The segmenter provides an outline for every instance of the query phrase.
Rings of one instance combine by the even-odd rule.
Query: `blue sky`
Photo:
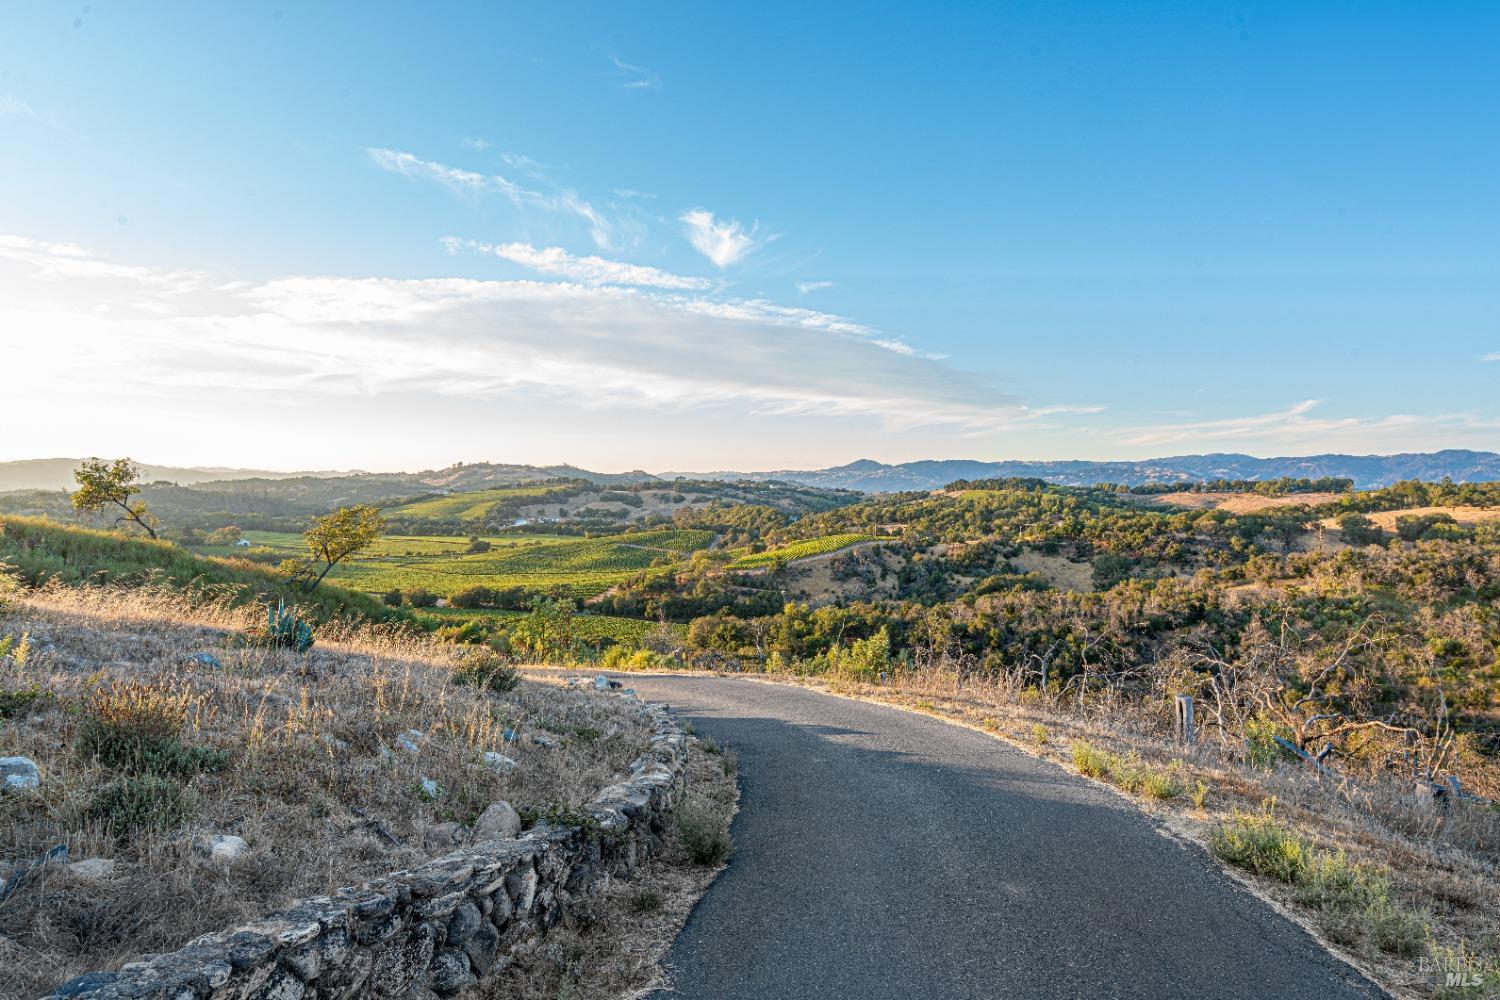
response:
[[[149,461],[296,467],[418,468],[465,460],[575,463],[603,469],[773,468],[935,457],[1136,458],[1201,451],[1289,454],[1499,446],[1500,298],[1500,8],[1493,4],[1271,3],[584,5],[123,4],[7,4],[0,41],[0,330],[9,366],[31,374],[12,387],[12,412],[69,407],[0,441],[0,458],[127,452]]]

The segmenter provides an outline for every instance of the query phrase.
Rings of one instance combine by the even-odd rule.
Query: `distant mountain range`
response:
[[[148,480],[164,480],[186,486],[213,483],[243,483],[248,480],[335,480],[347,485],[387,489],[390,495],[420,492],[424,489],[473,490],[560,477],[575,478],[610,485],[684,478],[706,480],[777,480],[820,488],[883,492],[932,490],[959,479],[1032,477],[1063,485],[1090,485],[1103,482],[1137,485],[1154,482],[1193,482],[1222,479],[1264,480],[1283,477],[1350,478],[1358,488],[1375,488],[1406,479],[1439,480],[1446,477],[1458,482],[1500,481],[1500,453],[1445,449],[1439,452],[1360,456],[1333,454],[1297,457],[1260,458],[1232,453],[1178,456],[1134,462],[926,460],[891,465],[867,459],[828,469],[755,472],[662,473],[655,475],[639,470],[623,473],[598,473],[568,465],[538,466],[489,463],[461,463],[445,469],[410,473],[320,472],[281,472],[212,467],[144,466]],[[0,462],[0,491],[71,488],[78,459],[59,458]],[[339,485],[330,481],[320,492]]]
[[[1264,458],[1232,453],[1178,456],[1134,462],[925,460],[892,465],[867,459],[828,469],[743,472],[681,473],[688,478],[719,479],[775,479],[824,488],[841,488],[872,492],[931,490],[959,479],[1032,477],[1063,485],[1084,486],[1104,482],[1138,485],[1154,482],[1193,482],[1226,479],[1263,480],[1283,477],[1306,478],[1336,477],[1353,479],[1357,488],[1376,488],[1407,479],[1438,480],[1448,477],[1457,482],[1500,481],[1500,453],[1445,449],[1437,452],[1362,456],[1331,454],[1297,457]]]

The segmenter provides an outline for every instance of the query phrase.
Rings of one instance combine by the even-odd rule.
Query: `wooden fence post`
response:
[[[1176,699],[1176,724],[1178,741],[1190,747],[1195,744],[1195,737],[1193,703],[1193,697],[1189,695],[1178,695]]]

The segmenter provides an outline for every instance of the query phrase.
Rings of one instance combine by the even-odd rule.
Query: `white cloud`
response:
[[[822,290],[833,287],[835,283],[831,281],[822,280],[818,281],[799,281],[794,284],[799,293],[805,295],[812,292]]]
[[[704,209],[692,209],[682,214],[678,219],[686,226],[688,238],[693,247],[721,269],[725,269],[766,243],[778,237],[774,235],[757,238],[758,222],[747,231],[737,219],[718,220],[712,212]]]
[[[478,137],[465,137],[460,140],[460,145],[467,149],[474,151],[483,151],[491,148],[491,144],[488,140]]]
[[[619,85],[624,89],[631,90],[660,90],[662,85],[660,75],[647,69],[627,63],[615,55],[611,54],[610,59],[621,73],[622,79]]]
[[[442,241],[450,253],[465,249],[498,257],[539,272],[591,285],[610,284],[682,290],[708,290],[715,284],[709,279],[672,274],[652,267],[610,260],[596,256],[575,256],[558,247],[540,248],[524,243],[485,244],[476,241],[447,237]]]
[[[8,346],[7,362],[34,374],[10,401],[23,409],[63,394],[75,400],[108,400],[113,408],[181,391],[222,391],[226,399],[333,415],[348,411],[341,399],[399,393],[419,408],[422,399],[533,400],[538,420],[546,420],[547,407],[631,410],[661,416],[662,412],[704,407],[717,412],[869,418],[891,429],[938,426],[973,432],[1037,425],[1054,411],[1026,409],[975,375],[881,346],[865,328],[841,318],[756,300],[720,302],[683,290],[563,282],[293,276],[264,282],[231,281],[197,272],[114,264],[72,246],[0,238],[0,328],[27,331]],[[582,270],[610,276],[618,264],[523,246],[509,252],[559,273]]]
[[[457,193],[468,196],[500,194],[518,208],[572,216],[585,224],[594,243],[601,248],[608,249],[612,247],[614,224],[587,201],[571,190],[561,189],[549,194],[530,189],[497,174],[485,174],[418,158],[411,153],[383,148],[367,148],[366,152],[371,162],[379,168],[414,178],[432,181]]]
[[[1500,362],[1500,352],[1493,352],[1481,356],[1480,360],[1486,362]]]

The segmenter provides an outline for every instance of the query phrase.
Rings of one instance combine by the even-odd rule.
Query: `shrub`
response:
[[[677,811],[676,821],[678,834],[685,852],[694,863],[705,866],[716,866],[728,859],[732,850],[732,843],[720,813],[711,802],[702,796],[690,796]]]
[[[95,793],[87,811],[88,818],[103,825],[116,837],[124,837],[141,830],[169,828],[179,825],[191,815],[196,805],[196,798],[190,789],[175,781],[155,774],[146,774],[123,779],[104,786]]]
[[[1141,791],[1149,797],[1161,801],[1169,800],[1179,796],[1185,791],[1184,786],[1173,770],[1163,772],[1157,771],[1147,771],[1141,784]]]
[[[1083,741],[1076,741],[1072,746],[1072,754],[1074,766],[1082,775],[1095,778],[1103,778],[1110,772],[1112,761],[1111,755],[1094,747]]]
[[[189,777],[200,772],[222,770],[231,758],[227,751],[182,744],[179,737],[186,715],[187,697],[159,687],[135,682],[122,682],[93,693],[85,708],[85,716],[75,742],[76,751],[84,757],[95,758],[108,767],[134,774]]]
[[[399,588],[393,588],[382,595],[382,602],[389,607],[400,607],[403,602],[404,596],[402,592]]]
[[[414,608],[430,608],[436,606],[438,596],[423,588],[414,588],[406,593],[407,602]]]
[[[1313,851],[1308,843],[1275,821],[1268,812],[1256,815],[1245,815],[1237,812],[1233,820],[1213,830],[1209,838],[1210,849],[1218,857],[1232,865],[1289,884],[1296,884],[1304,878],[1313,859]]]
[[[657,892],[646,890],[637,894],[633,901],[634,909],[639,913],[647,913],[654,912],[660,909],[664,902],[663,897]]]
[[[1039,746],[1045,746],[1049,744],[1050,735],[1046,727],[1039,723],[1034,723],[1031,728],[1031,734],[1034,742]]]
[[[13,689],[0,689],[0,719],[22,716],[41,707],[52,700],[53,693],[35,682],[25,688]]]
[[[520,678],[518,670],[491,653],[481,652],[465,659],[453,674],[453,683],[500,693],[509,692],[518,685]]]

